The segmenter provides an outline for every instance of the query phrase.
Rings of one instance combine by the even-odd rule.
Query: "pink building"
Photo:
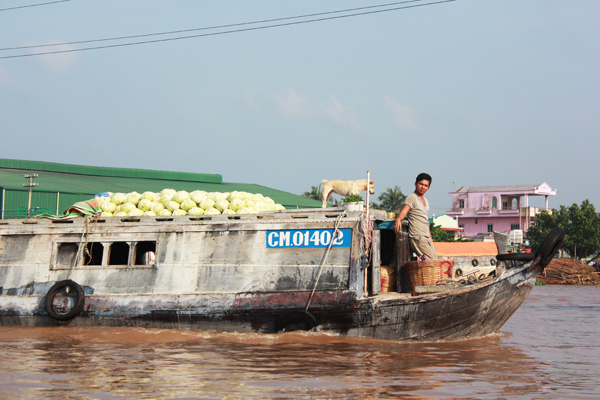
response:
[[[508,232],[512,230],[521,230],[526,233],[534,218],[542,210],[548,210],[548,197],[557,193],[545,182],[539,185],[494,186],[480,187],[462,187],[455,192],[448,193],[452,198],[452,208],[447,211],[447,216],[458,217],[458,225],[464,229],[462,236],[473,238],[480,237],[492,236],[493,232]],[[529,207],[529,196],[545,196],[544,208]]]

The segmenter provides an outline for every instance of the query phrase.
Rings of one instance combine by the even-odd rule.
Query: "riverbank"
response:
[[[593,268],[582,261],[566,258],[559,258],[551,261],[542,273],[537,278],[538,282],[545,284],[578,285],[593,285],[600,284],[600,276]]]

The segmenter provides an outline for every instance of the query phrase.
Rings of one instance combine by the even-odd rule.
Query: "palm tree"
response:
[[[396,212],[400,210],[404,204],[406,197],[402,192],[400,188],[397,185],[393,188],[395,189],[387,188],[378,198],[380,202],[379,207],[384,210],[388,212]]]
[[[379,203],[371,202],[370,201],[369,206],[372,209],[376,209],[381,210],[382,208]]]
[[[310,192],[304,192],[301,196],[321,201],[322,201],[322,192],[321,185],[317,185],[319,186],[312,186]],[[331,196],[327,204],[331,206],[336,206],[340,203],[339,202]]]
[[[312,186],[310,192],[304,192],[301,196],[317,200],[322,200],[322,193],[321,186],[319,185],[317,186]]]

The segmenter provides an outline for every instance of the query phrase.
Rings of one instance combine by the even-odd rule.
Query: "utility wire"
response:
[[[12,56],[1,56],[0,59],[6,59],[45,55],[75,52],[137,45],[155,43],[179,40],[220,35],[243,32],[273,28],[303,24],[359,16],[400,10],[433,5],[457,1],[455,0],[441,0],[434,2],[389,8],[381,10],[377,10],[334,16],[291,22],[254,27],[215,32],[185,36],[170,38],[158,39],[134,42],[73,49],[51,51],[39,53],[11,55]],[[242,24],[233,24],[232,26],[244,25],[252,23],[244,23]],[[420,1],[422,0],[412,0],[409,2]],[[206,29],[210,28],[198,28],[197,30]],[[400,2],[396,4],[403,4],[407,2]],[[294,18],[300,17],[287,17],[287,19]],[[318,15],[328,14],[323,13]]]
[[[396,5],[424,1],[422,0],[405,0],[397,2],[349,9],[325,12],[301,15],[297,16],[276,18],[249,22],[221,25],[209,27],[195,28],[155,33],[133,35],[108,38],[58,43],[26,46],[5,48],[0,48],[0,51],[15,50],[46,47],[100,42],[117,40],[132,39],[146,37],[166,35],[182,33],[198,31],[219,29],[226,28],[281,21],[293,19],[307,18],[324,15],[356,11],[368,9],[386,7]]]
[[[58,1],[53,1],[49,2],[32,4],[28,5],[18,6],[7,8],[0,9],[0,11],[5,11],[19,9],[32,7],[48,5],[58,3],[72,1],[70,0],[56,0]]]

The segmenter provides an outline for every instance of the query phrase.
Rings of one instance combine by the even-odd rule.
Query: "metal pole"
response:
[[[30,218],[31,205],[32,197],[32,193],[33,187],[38,185],[37,183],[33,183],[33,179],[38,177],[38,174],[30,174],[23,176],[27,179],[29,179],[29,184],[23,184],[24,187],[28,187],[29,188],[28,201],[27,214],[27,218]]]
[[[367,171],[367,188],[366,199],[366,203],[367,217],[369,214],[369,199],[370,191],[369,193],[370,187],[370,171]]]

